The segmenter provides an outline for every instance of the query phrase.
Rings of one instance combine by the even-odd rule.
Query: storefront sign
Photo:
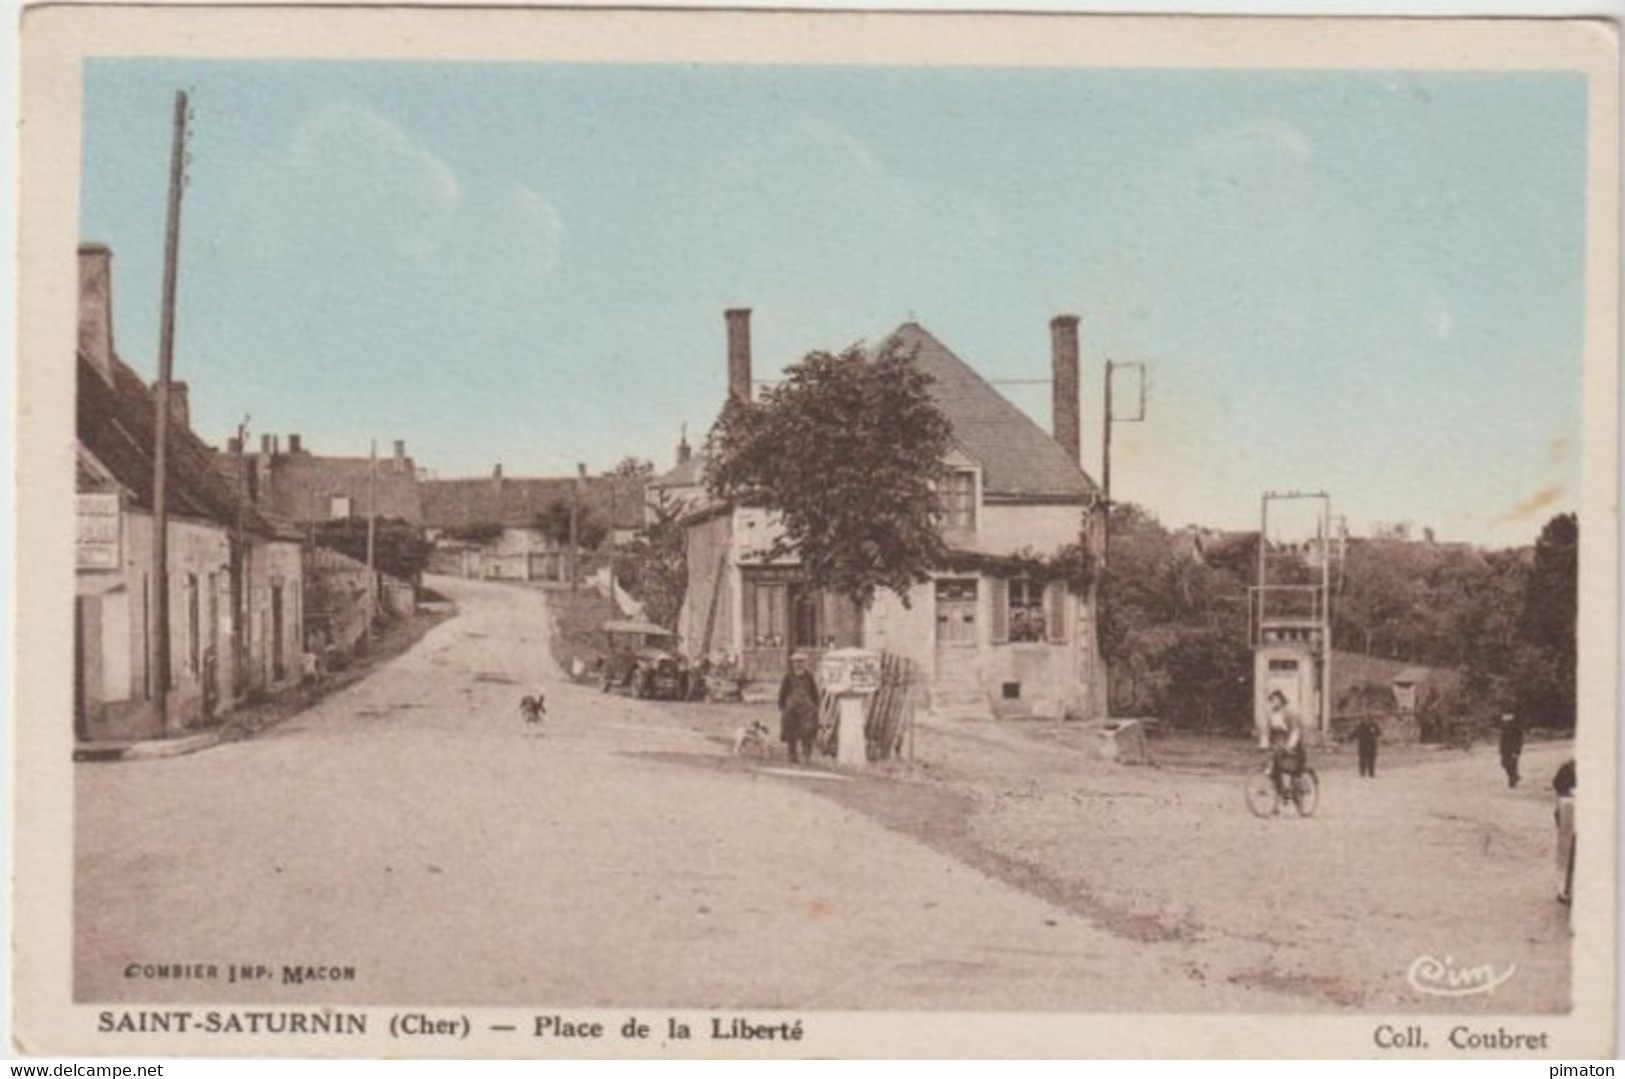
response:
[[[818,673],[820,688],[827,693],[855,693],[864,694],[876,692],[880,686],[881,663],[879,654],[865,649],[848,648],[829,651],[820,658]]]
[[[120,497],[116,494],[77,494],[77,520],[76,567],[80,569],[103,570],[117,570],[121,563],[121,526]]]

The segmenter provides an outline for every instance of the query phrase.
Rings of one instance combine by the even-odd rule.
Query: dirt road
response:
[[[540,594],[491,584],[439,580],[463,612],[378,673],[256,739],[174,759],[76,766],[75,996],[82,1001],[288,1002],[555,1006],[638,1005],[836,1009],[1260,1010],[1284,999],[1274,986],[1195,976],[1178,951],[1161,952],[1084,910],[986,873],[948,846],[921,841],[863,810],[888,784],[745,766],[730,759],[722,740],[735,710],[631,701],[563,681],[547,656],[548,619]],[[549,717],[540,730],[520,722],[519,697],[540,690],[548,693]],[[900,795],[953,812],[930,784],[909,783]],[[231,981],[234,966],[274,971],[268,980]],[[279,975],[287,966],[311,972],[297,985]]]

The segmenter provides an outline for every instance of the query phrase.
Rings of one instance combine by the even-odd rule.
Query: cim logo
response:
[[[1419,993],[1444,997],[1460,997],[1481,994],[1489,994],[1512,977],[1516,969],[1515,964],[1510,964],[1498,974],[1493,965],[1488,963],[1470,967],[1457,967],[1451,957],[1440,960],[1431,956],[1420,956],[1410,966],[1406,974],[1409,985]]]

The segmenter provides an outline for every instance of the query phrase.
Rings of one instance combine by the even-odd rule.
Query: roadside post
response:
[[[844,648],[827,651],[819,661],[818,679],[822,692],[836,699],[837,743],[836,764],[841,767],[863,768],[868,762],[865,726],[869,698],[878,690],[880,684],[881,658],[879,653],[861,648]]]

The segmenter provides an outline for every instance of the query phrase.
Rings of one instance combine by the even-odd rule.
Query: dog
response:
[[[759,758],[766,758],[769,746],[769,728],[759,720],[754,721],[737,729],[733,739],[733,755],[740,758],[748,751]]]
[[[541,724],[546,716],[545,695],[538,694],[534,696],[527,695],[521,699],[520,706],[520,714],[527,725]]]

